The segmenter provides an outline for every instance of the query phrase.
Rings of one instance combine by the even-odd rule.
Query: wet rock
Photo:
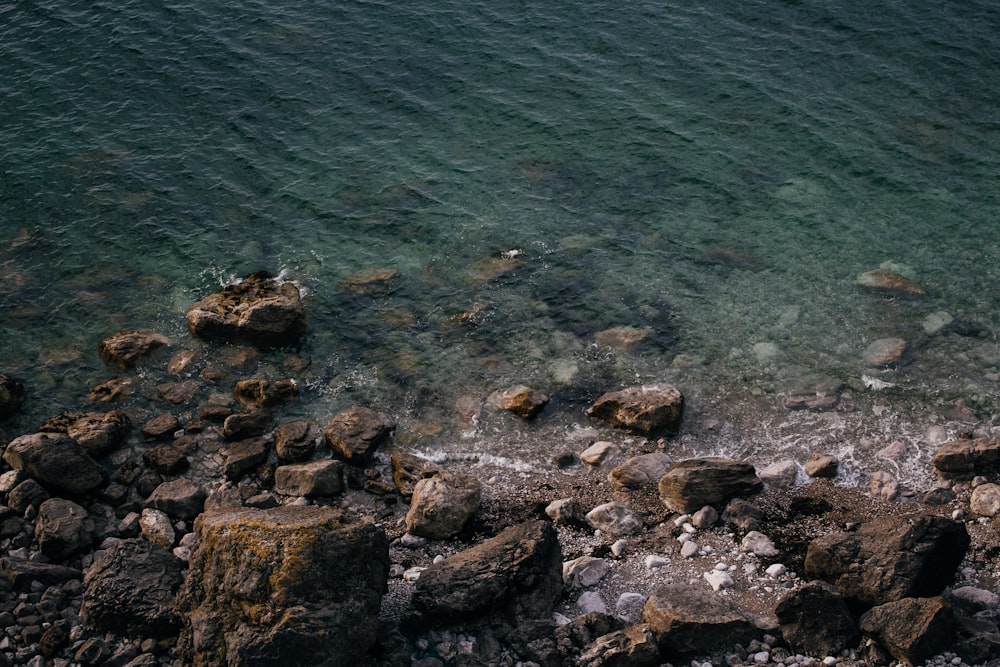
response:
[[[575,664],[579,667],[655,667],[662,662],[656,639],[649,624],[638,624],[601,636],[579,656]]]
[[[472,476],[441,470],[420,480],[414,487],[410,508],[406,516],[406,531],[411,534],[432,539],[445,539],[458,533],[466,522],[479,507],[481,492],[481,486],[478,480]]]
[[[341,511],[309,505],[305,507],[281,507],[268,510],[245,509],[202,514],[195,524],[199,544],[191,558],[190,574],[177,601],[185,625],[179,648],[186,662],[210,667],[228,665],[350,667],[360,664],[376,639],[380,600],[386,589],[389,562],[387,537],[371,523],[351,522]]]
[[[351,275],[338,282],[337,287],[363,296],[378,297],[384,297],[391,293],[400,275],[396,269],[385,268],[361,271]]]
[[[952,315],[945,311],[935,311],[926,316],[922,321],[921,325],[925,333],[929,336],[937,335],[946,332],[949,325],[955,321]]]
[[[262,436],[270,430],[272,422],[272,415],[264,410],[250,413],[240,413],[232,414],[225,418],[223,424],[223,436],[228,440],[242,440]]]
[[[92,402],[99,402],[108,403],[122,400],[131,394],[134,382],[132,378],[115,378],[94,386],[91,390],[88,396],[88,400]]]
[[[116,449],[124,443],[131,428],[131,422],[126,413],[120,410],[115,410],[105,413],[86,413],[68,427],[66,433],[80,444],[89,455],[95,458],[99,458],[108,454]]]
[[[805,465],[805,470],[808,476],[812,478],[835,478],[839,471],[839,460],[834,456],[827,454],[813,453]]]
[[[870,367],[883,367],[897,364],[901,362],[907,350],[907,343],[905,339],[893,337],[876,340],[869,344],[865,349],[862,355],[865,364]]]
[[[126,539],[115,543],[88,569],[84,578],[85,589],[80,614],[88,627],[99,632],[110,632],[130,636],[169,637],[177,633],[180,623],[173,610],[176,592],[182,581],[181,562],[163,547],[143,539]]]
[[[204,507],[207,495],[203,487],[191,480],[181,478],[161,483],[155,487],[146,499],[146,506],[162,511],[173,519],[192,520],[201,513]]]
[[[547,522],[536,521],[514,526],[472,548],[465,550],[427,568],[416,582],[412,604],[418,615],[410,621],[418,625],[440,621],[464,622],[493,613],[510,614],[529,618],[549,615],[562,591],[562,559],[560,546],[555,529]]]
[[[956,637],[956,625],[950,606],[940,596],[928,598],[905,598],[874,607],[860,618],[860,628],[868,636],[874,639],[887,649],[890,654],[898,660],[910,665],[921,664],[933,657],[953,647]]]
[[[839,403],[839,399],[837,395],[817,394],[794,394],[783,397],[783,403],[784,407],[790,410],[807,410],[817,412],[829,411],[835,409]]]
[[[408,499],[412,496],[416,484],[423,478],[431,475],[440,469],[430,461],[414,455],[403,452],[395,452],[391,454],[392,475],[394,484],[399,493]]]
[[[610,347],[627,352],[631,352],[637,349],[650,337],[653,332],[651,328],[647,327],[641,328],[623,326],[608,329],[595,333],[595,341],[597,345]]]
[[[669,509],[682,513],[694,512],[705,505],[721,505],[735,497],[751,495],[758,492],[763,488],[763,484],[757,476],[752,465],[726,459],[696,458],[672,464],[667,473],[659,480],[658,487],[660,498]]]
[[[122,331],[100,341],[98,345],[100,356],[110,363],[125,369],[133,368],[141,361],[147,358],[161,348],[168,346],[170,342],[168,338],[154,331],[147,329],[138,329]]]
[[[671,464],[671,460],[668,455],[661,453],[650,453],[632,457],[611,471],[608,476],[609,481],[618,489],[631,489],[635,490],[655,486],[661,477],[665,475]]]
[[[540,412],[548,403],[549,399],[548,395],[524,385],[519,385],[503,391],[496,392],[489,397],[489,403],[499,409],[509,411],[524,419],[530,419]]]
[[[148,440],[154,440],[167,438],[171,438],[176,431],[180,428],[180,423],[176,416],[168,413],[163,413],[145,422],[141,428],[142,435]]]
[[[92,545],[95,523],[83,507],[69,500],[58,498],[50,498],[39,505],[34,534],[41,552],[54,561],[61,561]]]
[[[819,656],[836,655],[843,649],[856,647],[860,636],[859,630],[841,594],[832,585],[819,581],[812,581],[784,596],[774,610],[784,639],[794,651],[807,655]]]
[[[488,283],[510,275],[523,265],[523,260],[517,258],[520,253],[512,255],[508,253],[518,251],[509,251],[496,256],[487,256],[473,262],[466,268],[464,282],[471,287],[480,287]]]
[[[10,492],[7,499],[7,506],[22,517],[29,507],[38,507],[51,496],[46,489],[33,479],[28,478],[16,485]]]
[[[143,452],[142,457],[144,464],[149,468],[163,475],[172,475],[181,473],[188,469],[190,464],[183,452],[172,444],[163,444],[151,448]]]
[[[301,462],[309,460],[314,454],[318,442],[321,437],[321,433],[317,426],[308,421],[294,421],[281,424],[274,430],[274,442],[276,454],[280,460],[288,462]]]
[[[22,591],[30,587],[33,582],[38,582],[46,586],[59,585],[69,581],[82,579],[83,573],[78,569],[56,564],[33,561],[24,558],[9,557],[0,559],[0,575],[10,583],[14,589]]]
[[[167,364],[167,373],[171,375],[180,376],[190,374],[193,370],[194,363],[197,357],[197,351],[186,349],[180,350],[173,354]]]
[[[775,463],[760,471],[758,475],[762,482],[771,487],[787,489],[795,486],[799,472],[799,466],[795,461],[789,460],[783,460]]]
[[[106,482],[107,474],[103,467],[96,463],[76,441],[65,435],[54,433],[36,433],[19,437],[9,443],[2,459],[13,468],[22,470],[44,485],[56,491],[74,495],[80,495],[99,488]]]
[[[656,639],[663,659],[672,660],[708,654],[728,649],[736,644],[748,645],[752,640],[762,638],[766,628],[760,626],[760,622],[744,610],[731,603],[728,598],[713,594],[700,587],[684,584],[672,584],[660,587],[648,598],[643,613],[643,622],[648,624]]]
[[[343,463],[335,460],[320,460],[306,463],[284,465],[276,468],[275,473],[275,491],[283,495],[311,497],[335,495],[343,491]]]
[[[857,286],[868,291],[897,297],[910,298],[925,296],[926,292],[919,284],[899,274],[889,270],[880,268],[863,273],[855,282]]]
[[[296,400],[299,394],[296,382],[291,379],[272,381],[258,378],[238,381],[234,388],[234,395],[237,401],[246,409],[271,407],[284,404]]]
[[[1000,439],[960,439],[947,442],[939,447],[932,460],[934,466],[940,476],[946,479],[970,479],[978,475],[990,476],[1000,473]]]
[[[992,517],[1000,514],[1000,485],[993,483],[985,483],[977,486],[973,489],[970,500],[970,510],[974,513],[981,516],[988,516]]]
[[[0,419],[8,417],[14,414],[19,410],[26,399],[26,392],[24,384],[21,380],[0,374]]]
[[[269,449],[269,442],[263,438],[250,438],[227,444],[220,452],[225,460],[224,473],[227,479],[234,481],[238,481],[244,476],[254,471],[267,460]]]
[[[222,291],[208,296],[192,305],[187,312],[187,320],[190,330],[194,335],[204,339],[228,342],[242,342],[258,346],[280,346],[294,344],[303,336],[307,328],[305,308],[298,289],[292,282],[278,282],[266,272],[258,272],[248,276],[239,283],[225,287]]]
[[[370,460],[376,448],[388,439],[396,425],[389,416],[367,408],[356,406],[342,411],[333,417],[324,431],[324,438],[329,447],[340,457],[352,464],[365,464]]]
[[[638,532],[642,527],[642,523],[629,507],[621,503],[613,501],[595,507],[584,516],[588,524],[594,529],[613,536],[626,536]]]
[[[586,411],[590,419],[600,424],[648,437],[675,434],[679,429],[682,416],[684,400],[680,390],[670,385],[648,385],[624,389],[620,391],[605,393]]]
[[[809,544],[804,564],[807,574],[833,584],[849,603],[860,606],[878,605],[908,597],[927,597],[939,595],[952,580],[956,569],[964,557],[971,540],[964,524],[944,517],[932,515],[919,515],[912,517],[887,516],[865,523],[854,533],[838,532],[819,537]]]

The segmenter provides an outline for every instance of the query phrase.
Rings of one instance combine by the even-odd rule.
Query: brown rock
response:
[[[781,628],[782,635],[794,652],[817,656],[836,655],[843,649],[856,647],[859,639],[859,630],[842,596],[833,586],[821,581],[812,581],[782,597],[774,611]]]
[[[609,480],[619,489],[639,489],[647,487],[655,487],[662,476],[666,474],[671,464],[671,460],[668,455],[661,453],[651,453],[637,456],[631,458],[611,471],[608,476]]]
[[[198,516],[203,510],[207,496],[205,490],[195,482],[183,478],[160,483],[146,498],[146,506],[163,512],[173,519],[177,519],[189,521]]]
[[[242,413],[232,414],[225,418],[223,425],[223,435],[228,440],[240,440],[264,435],[271,428],[272,418],[269,412],[261,411],[250,413]]]
[[[945,600],[939,596],[928,598],[905,598],[874,607],[863,615],[860,620],[861,630],[884,646],[894,658],[909,665],[921,664],[953,647],[957,636],[955,620],[951,608]]]
[[[481,495],[481,485],[477,479],[469,475],[440,470],[416,483],[411,500],[411,506],[406,516],[405,529],[411,534],[434,539],[445,539],[458,533],[479,506]]]
[[[310,497],[335,495],[343,491],[343,462],[335,460],[320,460],[311,462],[278,466],[275,471],[275,491],[284,495]]]
[[[549,398],[546,394],[523,385],[519,385],[501,392],[496,392],[489,397],[489,402],[499,409],[510,411],[525,419],[531,419],[547,405]]]
[[[263,438],[250,438],[230,443],[221,450],[225,463],[224,473],[227,478],[233,481],[237,481],[247,474],[253,471],[267,460],[269,445],[268,441]]]
[[[970,479],[978,475],[990,476],[1000,472],[1000,439],[961,439],[950,441],[941,445],[933,457],[932,462],[939,475],[946,479]]]
[[[865,349],[862,356],[865,363],[871,367],[883,367],[900,363],[905,355],[907,348],[907,344],[906,340],[896,337],[877,339],[869,344]]]
[[[340,412],[332,418],[324,431],[324,439],[334,453],[353,464],[364,464],[370,460],[376,448],[389,438],[396,425],[389,416],[364,407],[353,407]]]
[[[834,456],[827,454],[813,453],[804,466],[807,475],[813,478],[836,478],[839,468],[839,460]]]
[[[311,458],[315,451],[317,443],[321,437],[320,429],[309,421],[293,421],[281,424],[274,430],[274,441],[276,453],[280,460],[290,462],[302,462]]]
[[[838,397],[834,395],[804,394],[795,394],[784,397],[783,402],[784,407],[791,410],[808,410],[818,412],[827,411],[835,409],[839,401]]]
[[[80,444],[89,455],[96,458],[104,456],[116,449],[125,442],[131,427],[131,422],[126,413],[120,410],[115,410],[105,413],[86,413],[67,427],[66,433]]]
[[[919,285],[913,281],[889,270],[877,269],[862,274],[856,281],[857,286],[869,291],[897,297],[911,298],[924,296],[927,292]]]
[[[88,396],[88,400],[92,402],[112,402],[121,400],[131,394],[133,381],[131,378],[115,378],[97,385],[92,388]]]
[[[660,478],[658,485],[659,495],[666,506],[674,511],[685,513],[696,511],[706,505],[721,505],[733,498],[755,494],[763,488],[763,484],[756,474],[753,465],[730,460],[706,458],[695,458],[672,464],[666,474]]]
[[[133,368],[141,361],[147,358],[159,349],[169,345],[169,339],[160,334],[148,329],[139,329],[122,331],[100,341],[98,347],[100,354],[107,361],[124,369]]]
[[[362,271],[342,279],[336,287],[361,295],[375,297],[387,296],[391,292],[401,274],[395,269],[384,268]]]
[[[73,495],[83,494],[97,489],[106,482],[107,474],[103,467],[97,463],[72,439],[65,435],[54,433],[37,433],[19,437],[9,443],[3,455],[3,460],[13,468],[22,470],[49,488]]]
[[[656,638],[648,624],[638,624],[599,637],[577,660],[576,667],[655,667],[661,664],[661,659]]]
[[[675,434],[679,429],[682,416],[684,400],[680,390],[670,385],[647,385],[604,394],[587,410],[588,416],[595,422],[648,437],[656,437],[663,434]]]
[[[149,468],[163,475],[172,475],[181,473],[188,469],[190,464],[185,455],[172,444],[163,444],[151,448],[143,452],[142,457],[144,464]]]
[[[631,352],[639,348],[642,344],[652,333],[652,329],[648,327],[642,328],[624,326],[622,327],[616,327],[601,331],[595,334],[595,341],[597,345],[610,347],[627,352]]]
[[[298,341],[306,331],[306,313],[297,287],[292,282],[279,282],[265,272],[258,272],[248,276],[238,284],[227,286],[220,292],[208,296],[192,305],[187,312],[187,322],[193,334],[204,339],[231,342],[244,342],[258,346],[274,346],[289,345]]]
[[[415,485],[423,478],[431,475],[440,469],[430,461],[414,455],[403,452],[393,452],[391,455],[392,473],[394,484],[399,493],[408,499],[412,496]]]
[[[177,376],[190,374],[192,367],[197,356],[197,352],[193,350],[179,350],[171,356],[167,366],[167,370],[168,374]]]
[[[157,385],[156,390],[158,397],[170,403],[181,405],[190,403],[194,398],[199,388],[198,382],[193,381],[176,382],[164,383]]]
[[[176,416],[168,413],[164,413],[153,418],[142,425],[141,431],[147,440],[153,440],[167,438],[172,438],[174,434],[180,427],[180,423]]]
[[[238,402],[245,408],[259,408],[270,407],[283,404],[297,399],[299,394],[296,382],[290,379],[276,381],[272,382],[264,379],[250,379],[237,382],[234,388],[234,394]]]
[[[470,287],[478,287],[511,274],[523,265],[522,260],[518,259],[516,254],[507,253],[497,256],[488,256],[475,261],[466,268],[466,282]]]

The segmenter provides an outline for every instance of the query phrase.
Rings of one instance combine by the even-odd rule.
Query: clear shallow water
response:
[[[115,374],[96,355],[96,341],[120,328],[148,326],[168,334],[178,347],[191,346],[182,315],[189,304],[228,280],[263,267],[297,281],[308,293],[312,330],[300,352],[313,362],[301,378],[309,399],[295,409],[318,420],[357,400],[395,413],[422,449],[494,450],[546,461],[554,433],[589,438],[581,408],[600,391],[652,380],[676,381],[691,399],[685,447],[770,459],[819,447],[863,457],[894,440],[905,440],[926,459],[928,425],[959,429],[940,409],[960,396],[984,418],[996,411],[999,247],[997,228],[1000,125],[1000,10],[988,3],[913,3],[711,2],[696,8],[668,2],[477,3],[283,2],[114,3],[47,1],[0,5],[0,369],[26,379],[33,401],[8,430],[28,429],[57,408],[81,406],[88,387]],[[454,418],[454,401],[525,381],[556,396],[540,425],[529,428],[487,413],[473,435]],[[863,389],[861,353],[870,341],[900,335],[914,347],[907,365],[880,377],[899,386],[885,394]],[[857,412],[826,415],[790,413],[779,405],[782,395],[803,386],[851,385]],[[929,291],[922,301],[889,301],[856,290],[856,276],[892,261]],[[372,267],[400,270],[399,287],[385,299],[356,299],[336,287],[344,277]],[[652,329],[653,338],[632,354],[593,346],[595,332],[621,324]],[[962,324],[948,333],[927,337],[920,322],[942,309]],[[488,281],[489,268],[510,250],[519,250],[520,269]],[[483,311],[478,327],[454,325],[455,316],[474,307]],[[282,374],[280,353],[247,372]]]

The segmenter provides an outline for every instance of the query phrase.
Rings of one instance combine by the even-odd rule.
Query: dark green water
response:
[[[674,2],[316,2],[87,2],[23,0],[0,5],[0,368],[27,380],[33,400],[8,430],[26,430],[58,408],[84,406],[88,387],[115,374],[97,358],[97,341],[122,327],[151,327],[171,336],[175,348],[201,346],[187,335],[183,312],[195,299],[252,270],[267,269],[297,282],[308,293],[311,331],[301,351],[313,364],[299,377],[308,399],[297,410],[320,421],[348,403],[363,402],[395,413],[403,426],[437,424],[417,445],[547,457],[537,432],[487,416],[479,432],[460,436],[452,414],[456,399],[524,382],[556,397],[541,426],[545,441],[586,426],[581,409],[598,391],[656,379],[678,383],[692,399],[687,447],[772,458],[816,447],[873,450],[900,438],[926,455],[928,426],[957,430],[938,410],[960,396],[985,419],[993,413],[1000,367],[998,328],[1000,121],[1000,8],[991,3],[752,1]],[[833,416],[790,413],[779,405],[784,394],[814,382],[850,386],[858,411]],[[907,365],[876,376],[897,386],[884,397],[864,389],[862,353],[869,342],[899,335],[912,345]],[[921,301],[886,300],[855,289],[856,276],[887,262],[927,288]],[[394,268],[402,275],[392,295],[374,300],[353,298],[336,285],[355,271]],[[651,337],[633,353],[594,345],[595,333],[618,325],[645,328]],[[482,269],[512,250],[521,262],[518,270],[488,281]],[[928,336],[922,322],[933,312],[946,311],[957,324]],[[454,317],[476,305],[483,313],[478,327],[454,326]],[[255,373],[282,375],[281,354],[264,356]]]

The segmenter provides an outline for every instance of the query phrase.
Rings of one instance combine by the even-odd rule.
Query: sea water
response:
[[[909,479],[920,473],[937,441],[977,425],[953,403],[960,398],[989,435],[1000,374],[998,331],[1000,120],[1000,7],[988,2],[753,0],[684,3],[662,0],[332,2],[20,0],[0,4],[0,369],[25,380],[31,398],[21,415],[4,425],[8,436],[26,432],[57,410],[87,408],[88,388],[117,374],[97,356],[97,341],[122,328],[149,327],[170,336],[174,349],[205,347],[188,335],[183,313],[194,300],[260,268],[296,282],[307,296],[311,329],[300,349],[265,354],[249,373],[283,378],[282,354],[302,355],[311,365],[294,371],[305,399],[286,413],[323,421],[342,407],[360,402],[391,413],[400,421],[397,440],[429,455],[498,456],[518,464],[542,464],[557,451],[611,435],[591,429],[582,410],[601,392],[639,383],[675,382],[689,400],[678,452],[736,455],[761,465],[823,449],[841,455],[856,474],[882,467]],[[456,406],[522,382],[549,393],[554,401],[534,425],[483,411],[475,418],[456,418]],[[885,298],[856,288],[859,274],[882,266],[914,280],[928,291],[920,300]],[[337,285],[356,272],[388,268],[400,272],[392,293],[375,298],[355,296]],[[887,369],[868,369],[861,356],[869,342],[899,336],[910,345],[904,362]],[[783,398],[801,391],[841,396],[840,412],[789,411]],[[597,333],[626,325],[648,335],[633,351],[595,344]],[[175,407],[129,402],[139,414]],[[893,443],[906,454],[880,455]]]

